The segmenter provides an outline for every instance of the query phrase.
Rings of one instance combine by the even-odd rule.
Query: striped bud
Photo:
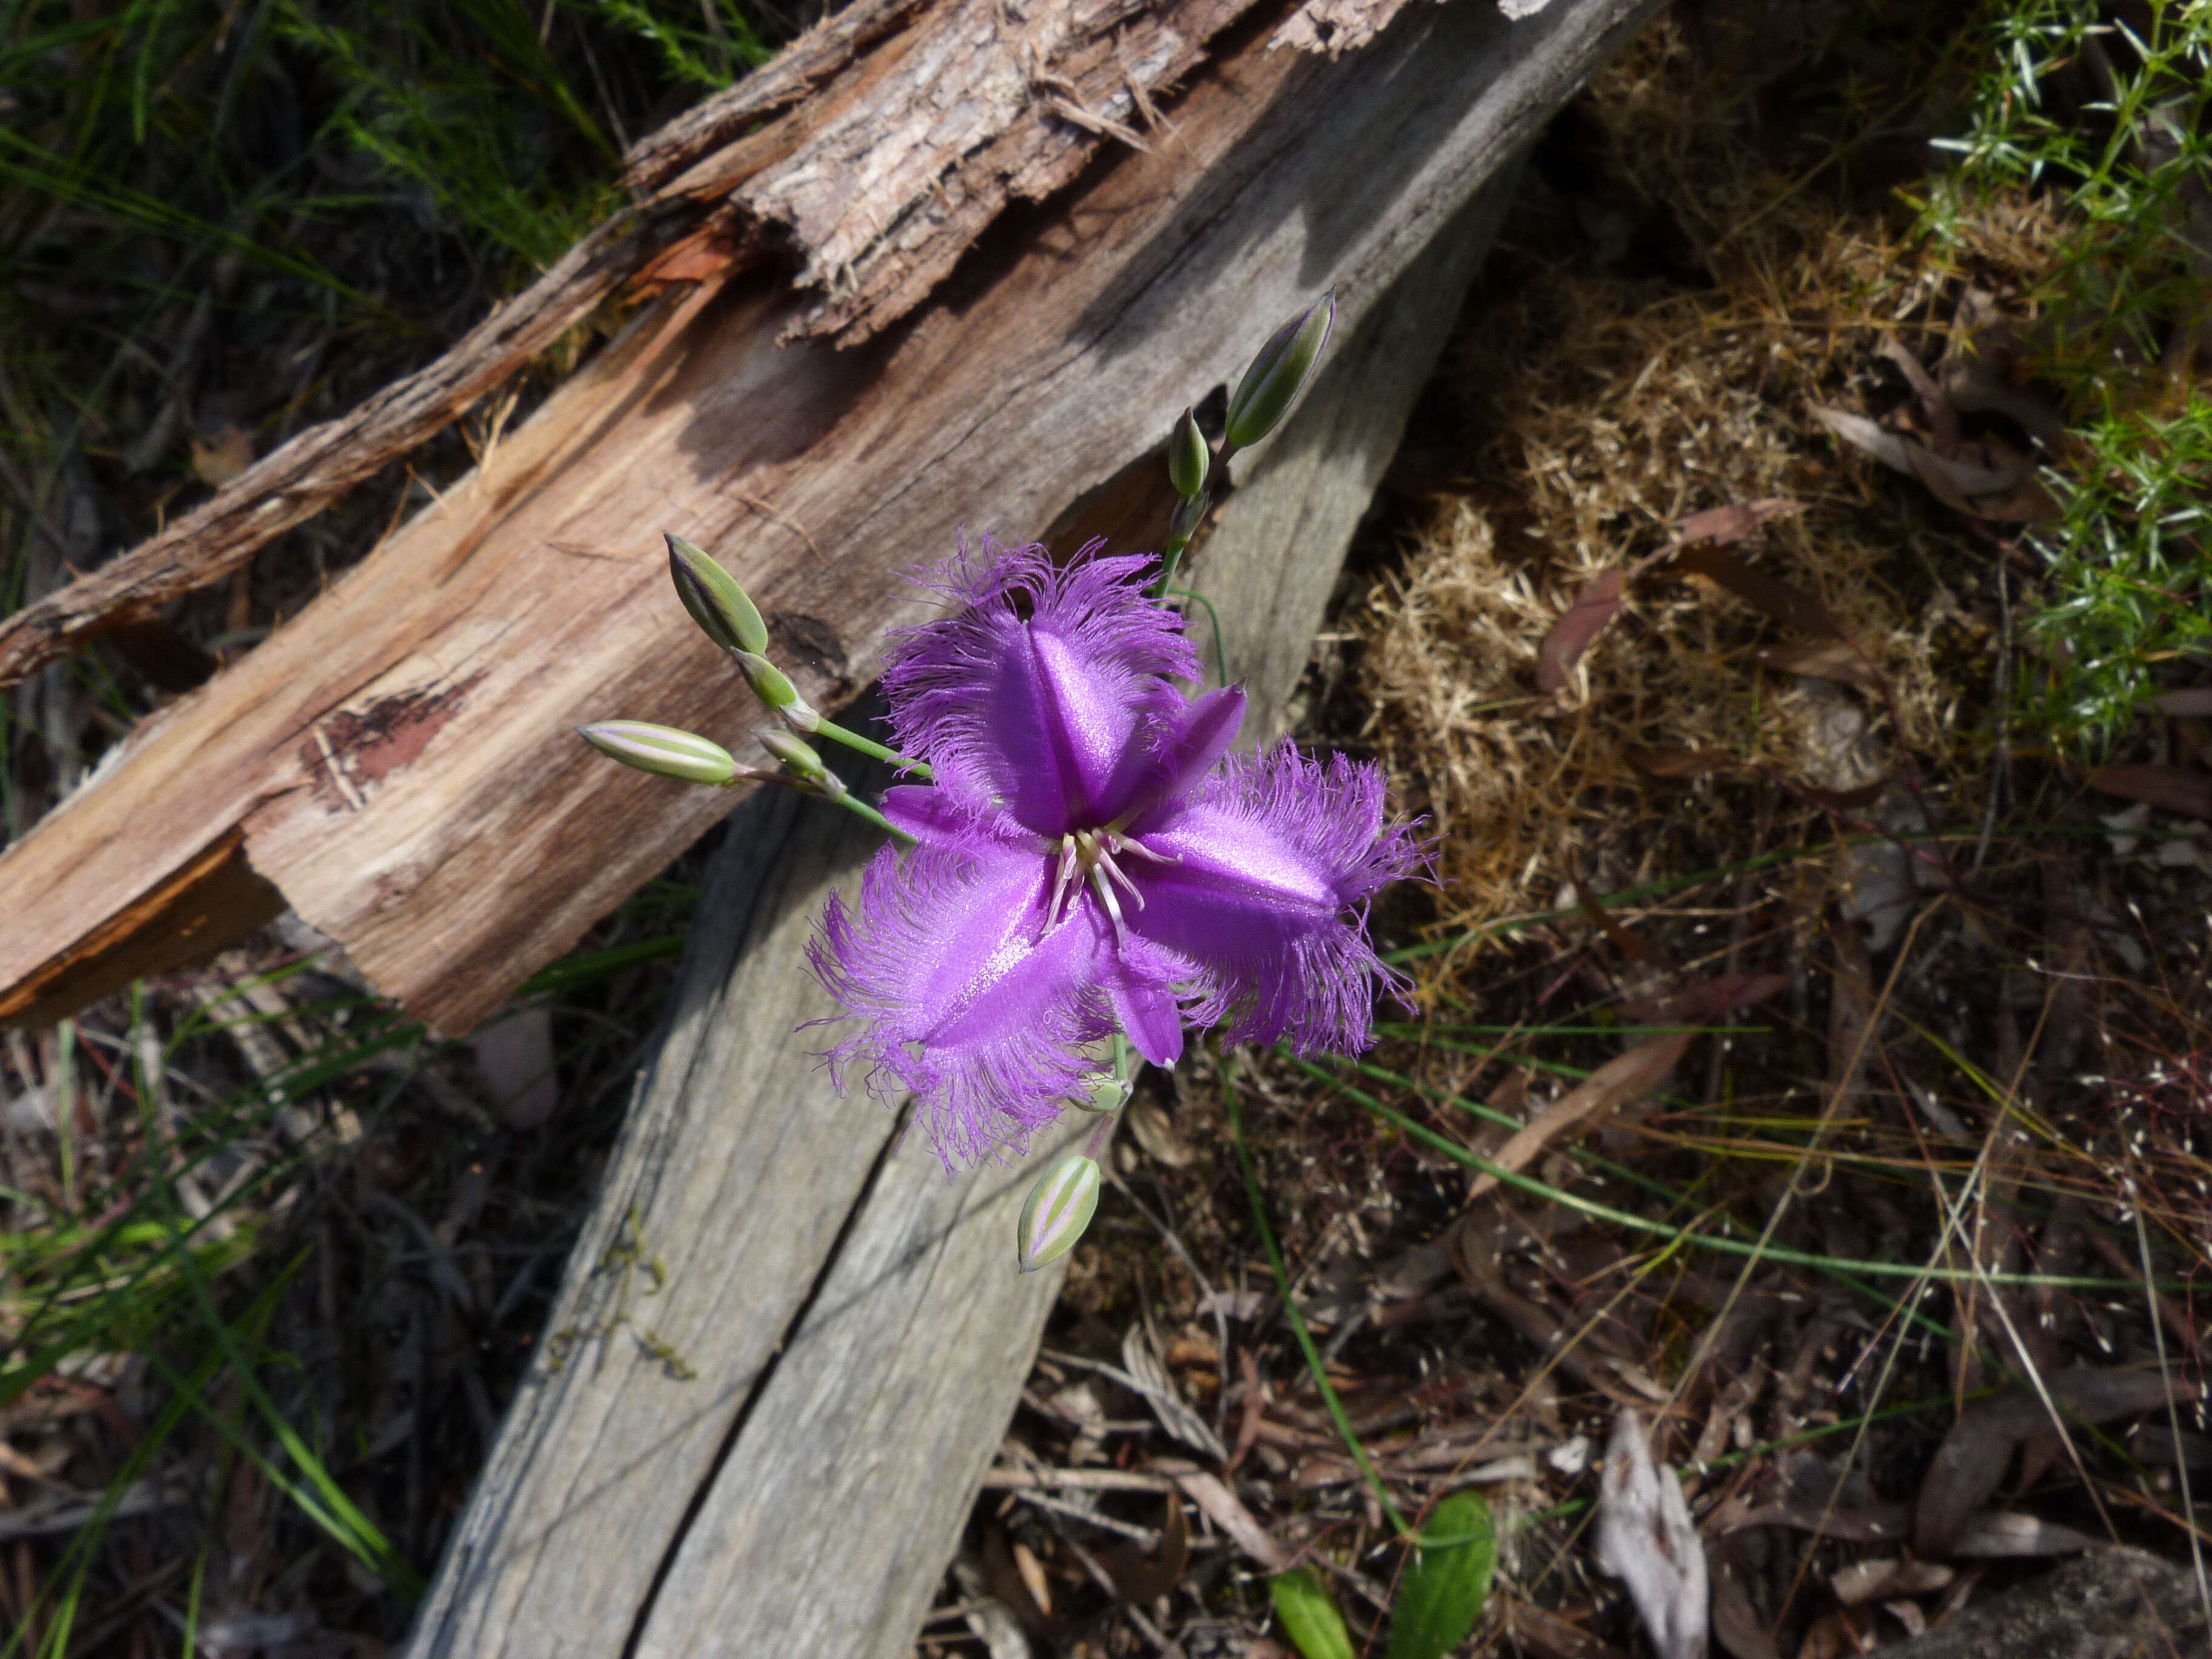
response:
[[[574,728],[599,751],[637,770],[691,783],[726,787],[744,774],[728,752],[705,738],[682,730],[637,721],[610,720]]]
[[[1279,424],[1309,383],[1333,328],[1335,302],[1333,291],[1279,329],[1261,349],[1238,385],[1229,404],[1225,435],[1226,447],[1238,450],[1261,441]]]
[[[1211,462],[1211,448],[1196,422],[1194,410],[1187,409],[1176,423],[1169,441],[1167,460],[1170,483],[1179,496],[1187,500],[1197,496],[1205,487]]]
[[[672,580],[686,611],[709,639],[725,652],[764,653],[769,643],[767,628],[757,609],[728,572],[696,544],[674,534],[665,534]]]
[[[1120,1110],[1133,1092],[1131,1084],[1108,1073],[1096,1072],[1087,1075],[1083,1081],[1084,1092],[1072,1097],[1073,1103],[1081,1110],[1103,1115]]]
[[[779,729],[760,733],[761,744],[779,761],[787,775],[807,791],[834,799],[846,794],[846,784],[826,767],[819,753],[796,734]]]
[[[1021,1270],[1027,1273],[1042,1267],[1066,1254],[1084,1234],[1097,1209],[1103,1175],[1097,1162],[1080,1153],[1071,1153],[1054,1161],[1036,1182],[1022,1208],[1018,1224],[1018,1261]]]

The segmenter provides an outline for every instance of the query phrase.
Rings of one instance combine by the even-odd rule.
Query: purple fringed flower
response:
[[[883,682],[899,748],[931,766],[935,783],[889,789],[882,810],[918,846],[880,850],[864,876],[857,915],[833,895],[810,953],[817,975],[865,1027],[830,1053],[833,1066],[861,1060],[913,1095],[946,1166],[1024,1146],[1092,1068],[1079,1048],[1121,1030],[1146,1060],[1168,1066],[1182,1054],[1183,1022],[1224,1024],[1228,1042],[1288,1040],[1301,1054],[1368,1046],[1375,984],[1397,982],[1364,936],[1366,902],[1422,856],[1406,826],[1385,821],[1385,781],[1372,763],[1306,758],[1286,741],[1257,757],[1227,754],[1245,714],[1239,688],[1188,697],[1170,683],[1200,672],[1180,616],[1143,593],[1151,556],[1085,556],[1059,568],[1041,545],[1006,550],[987,540],[980,561],[962,556],[924,579],[963,609],[894,635]]]

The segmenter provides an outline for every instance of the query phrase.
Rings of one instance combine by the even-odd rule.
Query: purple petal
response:
[[[1172,713],[1156,752],[1144,765],[1126,800],[1115,802],[1113,817],[1134,816],[1165,803],[1178,801],[1202,785],[1240,732],[1246,711],[1246,696],[1241,687],[1231,686],[1197,697]]]
[[[882,679],[899,748],[928,760],[943,784],[963,794],[999,800],[1021,824],[1049,838],[1105,822],[1103,809],[1127,788],[1152,744],[1141,728],[1164,720],[1181,702],[1162,677],[1196,675],[1199,665],[1176,613],[1146,599],[1138,583],[1154,563],[1149,556],[1092,556],[1089,549],[1066,567],[1056,567],[1041,544],[1009,550],[987,540],[979,560],[966,552],[924,579],[963,609],[894,635]]]
[[[859,1060],[873,1066],[872,1088],[886,1094],[886,1079],[915,1095],[918,1115],[948,1169],[1005,1151],[1021,1152],[1033,1131],[1053,1121],[1087,1067],[1078,1047],[1111,1031],[1096,988],[1104,940],[1085,912],[1041,939],[1047,886],[1046,860],[981,835],[955,843],[920,846],[902,858],[888,847],[878,853],[865,875],[857,918],[833,894],[809,956],[823,983],[866,1026],[829,1053],[833,1067]]]
[[[1325,764],[1307,759],[1286,741],[1263,757],[1231,758],[1197,794],[1138,819],[1133,831],[1151,850],[1178,860],[1173,864],[1123,860],[1148,902],[1127,918],[1130,931],[1188,963],[1200,1002],[1187,1012],[1195,1023],[1227,1022],[1224,1042],[1290,1040],[1300,1052],[1361,1049],[1371,1041],[1372,988],[1401,981],[1378,959],[1365,936],[1364,905],[1379,888],[1419,867],[1422,854],[1404,825],[1385,823],[1386,787],[1379,768],[1336,755]]]
[[[990,801],[941,786],[898,785],[886,788],[878,805],[892,827],[925,843],[964,843],[978,836],[1042,858],[1048,845],[1016,823]]]
[[[1137,975],[1124,970],[1119,965],[1108,975],[1105,988],[1115,1022],[1145,1061],[1163,1067],[1172,1067],[1181,1057],[1183,1047],[1182,1014],[1175,994],[1164,984],[1149,983]]]

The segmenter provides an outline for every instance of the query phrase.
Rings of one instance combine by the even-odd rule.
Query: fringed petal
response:
[[[1419,868],[1424,854],[1405,825],[1386,823],[1385,782],[1378,768],[1337,755],[1325,763],[1310,760],[1286,742],[1262,757],[1231,758],[1200,791],[1138,820],[1132,830],[1147,848],[1177,862],[1126,862],[1148,902],[1127,919],[1131,931],[1186,962],[1198,1005],[1185,1011],[1196,1024],[1225,1023],[1224,1042],[1289,1040],[1300,1053],[1364,1048],[1371,1042],[1373,990],[1405,982],[1376,956],[1366,937],[1364,906],[1380,887]]]
[[[1103,942],[1089,914],[1082,912],[1041,939],[1047,887],[1043,859],[986,840],[878,853],[864,876],[858,916],[832,895],[809,953],[817,975],[865,1027],[828,1053],[834,1069],[860,1061],[872,1067],[871,1090],[886,1097],[902,1088],[916,1097],[918,1119],[949,1170],[1003,1152],[1021,1154],[1036,1130],[1051,1122],[1087,1067],[1078,1048],[1112,1030],[1097,986]]]
[[[942,785],[968,798],[999,802],[1022,825],[1049,838],[1105,822],[1105,808],[1128,793],[1182,701],[1162,677],[1196,675],[1198,661],[1176,613],[1146,599],[1139,582],[1155,562],[1149,556],[1092,556],[1090,548],[1065,567],[1055,566],[1042,544],[1006,550],[987,539],[979,557],[967,551],[921,579],[963,608],[945,617],[892,635],[882,680],[899,747],[929,762]]]

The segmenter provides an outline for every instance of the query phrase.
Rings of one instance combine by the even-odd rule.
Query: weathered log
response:
[[[787,328],[856,344],[918,303],[1011,201],[1039,199],[1068,182],[1106,140],[1141,143],[1127,123],[1158,120],[1152,96],[1200,60],[1205,43],[1255,0],[1036,0],[1018,27],[993,0],[862,0],[796,40],[768,66],[641,143],[627,159],[625,178],[640,198],[592,233],[526,292],[501,307],[434,362],[382,390],[345,416],[303,431],[134,550],[0,623],[0,688],[100,633],[151,619],[165,605],[236,569],[260,547],[437,433],[623,289],[728,277],[774,255],[793,260],[810,301]]]
[[[414,1659],[473,1656],[805,1654],[811,1659],[904,1659],[1012,1411],[1060,1275],[1013,1271],[1012,1221],[1035,1169],[988,1167],[948,1183],[927,1145],[898,1142],[890,1115],[860,1101],[838,1102],[793,1024],[836,1012],[805,971],[802,947],[827,887],[852,877],[866,841],[844,816],[773,793],[742,807],[716,860],[665,1032],[551,1316],[562,1355],[529,1380],[446,1554],[410,1651]],[[1343,554],[1443,340],[1504,196],[1500,180],[1462,210],[1335,354],[1289,430],[1229,501],[1194,567],[1195,586],[1220,615],[1224,664],[1253,696],[1253,742],[1267,734],[1299,675]],[[1148,459],[1141,477],[1102,491],[1056,529],[1062,546],[1140,521],[1161,495]],[[667,1277],[650,1299],[639,1293],[640,1250]]]
[[[570,722],[621,714],[687,725],[739,748],[752,711],[665,592],[656,531],[678,527],[718,553],[763,604],[810,698],[834,708],[872,677],[875,641],[924,609],[897,572],[945,551],[956,526],[1023,541],[1079,493],[1155,450],[1169,404],[1231,378],[1271,325],[1334,281],[1350,325],[1638,17],[1641,0],[1581,0],[1515,27],[1483,5],[1423,9],[1367,52],[1333,62],[1263,48],[1264,21],[1177,106],[1172,141],[1106,166],[1060,208],[976,251],[957,301],[937,301],[899,337],[842,352],[818,343],[777,343],[810,303],[763,272],[704,283],[653,307],[459,486],[243,661],[148,723],[91,782],[0,860],[0,1021],[51,1018],[180,954],[169,918],[199,916],[196,952],[226,942],[208,879],[255,896],[230,913],[234,936],[281,900],[340,942],[373,981],[438,1028],[465,1030],[726,810],[726,802],[614,769],[567,735]]]

